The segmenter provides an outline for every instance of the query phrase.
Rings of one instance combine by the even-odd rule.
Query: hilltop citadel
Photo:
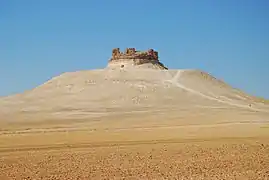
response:
[[[166,67],[159,61],[158,52],[153,50],[154,49],[150,49],[146,51],[138,51],[134,48],[126,48],[124,53],[120,51],[120,48],[114,48],[112,51],[112,56],[109,61],[109,66],[118,66],[118,65],[122,68],[126,66],[127,65],[136,66],[144,64],[152,64],[157,66],[161,69],[169,69]]]

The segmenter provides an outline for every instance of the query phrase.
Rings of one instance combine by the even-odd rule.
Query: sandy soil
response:
[[[182,143],[174,142],[167,143],[139,144],[139,142],[129,145],[113,146],[105,145],[101,147],[77,148],[65,148],[58,150],[47,149],[24,152],[1,153],[0,165],[1,171],[0,179],[99,179],[269,179],[269,149],[268,140],[260,139],[251,139],[246,140],[221,140],[219,141]]]
[[[0,131],[0,179],[107,179],[269,179],[269,124],[264,122],[254,122],[214,123],[210,121],[206,123],[199,123],[198,118],[195,125],[185,120],[168,120],[164,122],[157,118],[153,121],[148,118],[139,121],[124,119],[130,123],[123,123],[118,119],[104,119],[94,123],[86,120],[82,120],[75,122],[51,121],[55,123],[44,122],[41,128],[37,124],[28,122],[27,128],[23,126],[6,126],[4,130]]]

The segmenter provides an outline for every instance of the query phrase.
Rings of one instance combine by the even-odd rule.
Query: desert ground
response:
[[[35,89],[16,95],[0,98],[0,180],[13,179],[245,179],[269,179],[269,104],[267,100],[248,95],[201,71],[188,70],[184,71],[175,70],[163,71],[138,69],[140,70],[101,70],[66,73],[52,79]]]

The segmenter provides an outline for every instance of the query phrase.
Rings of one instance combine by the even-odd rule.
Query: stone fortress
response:
[[[113,68],[118,67],[122,68],[126,67],[144,65],[149,65],[153,66],[158,69],[167,69],[165,70],[169,69],[166,67],[159,61],[158,56],[158,52],[153,50],[154,49],[150,49],[147,51],[138,51],[134,48],[126,48],[125,52],[120,52],[120,48],[114,48],[112,51],[112,56],[109,61],[108,66]]]

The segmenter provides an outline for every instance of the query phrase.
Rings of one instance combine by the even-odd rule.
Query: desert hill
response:
[[[24,93],[2,98],[0,100],[0,111],[2,119],[8,119],[16,114],[16,118],[34,116],[57,119],[72,118],[86,118],[106,116],[113,114],[144,112],[152,112],[157,111],[168,112],[172,110],[181,112],[184,109],[199,109],[203,108],[212,109],[238,109],[242,111],[269,113],[269,107],[268,103],[232,87],[222,81],[217,79],[205,72],[198,70],[187,69],[183,70],[169,69],[162,64],[158,59],[158,53],[152,49],[147,52],[138,52],[133,48],[127,48],[125,53],[121,53],[117,47],[112,52],[112,56],[106,68],[102,69],[64,73],[33,89]]]
[[[109,113],[117,113],[134,111],[164,110],[194,108],[232,108],[256,112],[269,112],[269,105],[256,98],[231,87],[223,82],[204,72],[197,70],[163,70],[144,68],[134,68],[132,69],[104,69],[87,71],[69,72],[53,78],[44,84],[24,93],[0,99],[0,112],[6,115],[19,114],[23,115],[32,114],[42,114],[46,116],[57,118],[72,117],[93,117]]]

